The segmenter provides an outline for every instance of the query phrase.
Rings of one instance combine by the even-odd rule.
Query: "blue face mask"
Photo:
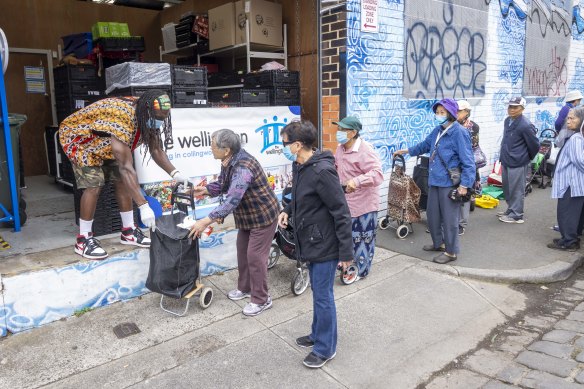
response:
[[[447,120],[447,116],[443,116],[436,114],[435,117],[435,121],[440,125],[444,124]]]
[[[343,131],[337,131],[336,134],[336,139],[338,143],[342,145],[343,144],[347,143],[349,140],[348,135],[347,137],[347,132]]]
[[[151,118],[148,123],[150,128],[157,129],[158,129],[162,126],[164,122],[163,120],[159,120],[157,119]]]
[[[290,147],[290,145],[288,145],[283,148],[283,153],[286,158],[291,161],[294,162],[297,160],[297,155],[292,153]]]

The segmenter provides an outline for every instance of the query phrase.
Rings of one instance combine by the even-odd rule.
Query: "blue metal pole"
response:
[[[6,150],[7,164],[9,175],[9,181],[12,205],[12,214],[14,221],[14,231],[18,233],[21,229],[18,205],[17,186],[15,175],[15,170],[13,157],[10,125],[8,119],[7,103],[2,62],[2,58],[0,55],[0,109],[2,116],[2,120],[4,131],[4,138]]]

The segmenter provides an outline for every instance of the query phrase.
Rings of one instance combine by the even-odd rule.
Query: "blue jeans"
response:
[[[333,291],[333,287],[338,260],[331,260],[323,262],[309,264],[309,269],[310,281],[313,294],[313,314],[312,331],[310,337],[314,342],[313,353],[322,358],[330,358],[336,352],[337,338],[337,326],[336,309]]]

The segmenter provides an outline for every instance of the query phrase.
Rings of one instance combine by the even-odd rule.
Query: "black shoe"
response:
[[[547,245],[548,248],[566,251],[575,251],[580,249],[580,243],[578,242],[573,243],[569,245],[567,245],[563,244],[563,242],[554,240],[554,242]]]
[[[327,358],[322,358],[311,352],[305,358],[303,362],[304,365],[310,368],[320,368],[325,365],[328,361],[332,359],[336,356],[336,351],[331,357]]]
[[[465,228],[463,227],[459,227],[458,230],[458,235],[460,236],[464,235],[465,231]]]
[[[440,264],[444,264],[448,263],[457,259],[457,257],[455,256],[445,255],[447,254],[443,253],[433,258],[433,262]]]
[[[296,344],[301,347],[306,348],[310,348],[314,346],[314,341],[308,336],[303,336],[296,339]]]
[[[428,244],[430,245],[424,245],[423,248],[424,251],[430,251],[443,252],[445,251],[445,247],[446,246],[442,245],[436,248],[433,244]]]

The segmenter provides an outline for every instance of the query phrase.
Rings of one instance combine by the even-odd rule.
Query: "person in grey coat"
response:
[[[501,222],[520,224],[524,222],[524,204],[526,181],[531,161],[536,155],[539,150],[539,143],[534,126],[523,114],[526,104],[525,98],[519,96],[511,99],[508,104],[508,116],[504,122],[504,132],[500,152],[500,160],[502,167],[502,180],[504,196],[507,204],[507,210],[497,213]]]

